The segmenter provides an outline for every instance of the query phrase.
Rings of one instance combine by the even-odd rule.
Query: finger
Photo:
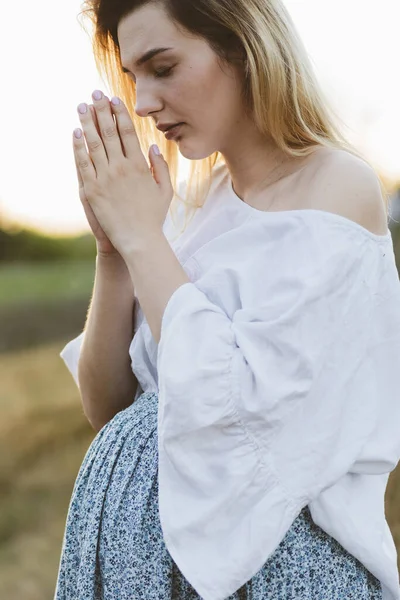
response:
[[[96,173],[95,168],[89,155],[85,143],[85,139],[83,135],[79,138],[76,137],[74,132],[73,137],[73,147],[75,160],[80,176],[82,180],[82,185],[88,184],[92,182],[96,177]]]
[[[94,107],[91,103],[89,106],[91,112],[92,118],[94,122],[96,128],[99,135],[100,137],[101,135],[101,133],[99,128],[99,124],[97,118],[96,112]]]
[[[168,163],[167,163],[162,155],[155,152],[155,147],[158,147],[154,144],[150,146],[149,152],[149,156],[153,177],[160,188],[165,195],[172,198],[173,194],[173,188],[170,175]]]
[[[76,154],[74,151],[74,158],[76,169],[78,180],[80,190],[81,189],[85,188],[84,187],[83,179],[82,178],[78,164]]]
[[[105,148],[102,139],[99,135],[92,117],[91,112],[86,105],[83,103],[78,107],[78,112],[81,124],[85,137],[89,154],[97,174],[100,171],[105,169],[108,165],[108,160]],[[79,110],[81,106],[86,106],[86,112],[82,113]]]
[[[92,114],[92,117],[94,121],[99,136],[101,136],[101,133],[99,123],[97,117],[96,111],[93,105],[90,105],[90,109]],[[116,125],[115,117],[116,116],[112,115],[113,120]],[[123,149],[122,142],[120,141],[122,149],[123,152]]]
[[[77,161],[75,151],[74,153],[74,157],[77,174],[79,186],[79,188],[84,188],[83,180],[81,176],[79,167]],[[99,134],[97,119],[95,111],[93,105],[89,105],[94,123]]]
[[[124,155],[119,133],[110,107],[110,102],[107,96],[102,93],[102,97],[98,100],[96,100],[93,95],[94,105],[100,133],[107,155],[109,163],[115,162],[121,159]]]
[[[83,189],[84,191],[84,184],[78,163],[78,160],[76,152],[74,152],[74,158],[76,169],[77,176],[78,180],[79,189],[80,193]],[[93,172],[95,172],[94,167],[93,165]]]
[[[119,98],[119,103],[115,104],[111,101],[110,106],[115,116],[119,132],[120,138],[122,142],[126,157],[137,160],[143,160],[146,165],[148,165],[141,150],[140,145],[135,128],[130,115],[126,107],[122,101]]]

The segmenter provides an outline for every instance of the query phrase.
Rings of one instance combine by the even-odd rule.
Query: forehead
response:
[[[121,60],[123,64],[133,63],[143,54],[149,49],[155,46],[171,47],[178,44],[179,40],[183,35],[177,28],[174,23],[168,16],[163,8],[160,4],[151,3],[140,7],[132,12],[121,20],[118,26],[118,40],[120,48]]]

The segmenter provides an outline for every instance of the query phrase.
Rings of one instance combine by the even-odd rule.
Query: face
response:
[[[123,66],[131,72],[127,75],[136,82],[136,113],[141,117],[152,117],[156,124],[184,123],[173,141],[178,144],[180,153],[187,159],[203,159],[218,151],[224,154],[226,149],[235,142],[239,123],[243,120],[244,107],[241,97],[241,76],[237,66],[222,64],[215,53],[205,40],[178,28],[170,19],[160,4],[151,3],[137,9],[120,21],[118,29],[118,38]],[[170,49],[157,55],[139,66],[136,61],[151,49],[160,47]]]

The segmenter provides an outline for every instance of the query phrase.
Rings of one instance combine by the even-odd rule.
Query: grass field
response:
[[[85,315],[93,285],[95,269],[94,260],[0,265],[0,347],[18,346],[20,350],[0,354],[0,535],[0,598],[6,600],[52,600],[54,591],[66,515],[74,481],[83,457],[95,434],[83,415],[78,391],[59,354],[65,343],[74,337],[84,325]],[[48,338],[64,341],[45,343]]]
[[[77,335],[77,331],[55,342],[44,343],[37,347],[0,354],[0,600],[53,600],[66,516],[73,485],[82,460],[95,434],[84,417],[77,388],[59,354],[65,343]],[[42,305],[50,300],[64,299],[68,293],[72,306],[78,297],[89,298],[93,282],[94,264],[75,263],[68,265],[49,265],[41,272],[39,266],[33,272],[26,267],[14,272],[10,269],[0,269],[1,308],[10,316],[22,297],[34,308],[28,318],[34,320],[44,311]],[[400,466],[390,476],[386,497],[386,516],[400,553]],[[67,319],[65,307],[62,315]]]
[[[35,347],[47,342],[59,340],[82,330],[85,322],[95,276],[95,260],[81,260],[77,261],[34,263],[30,264],[26,263],[4,265],[0,264],[0,353]]]
[[[0,434],[0,598],[6,600],[51,600],[53,597],[66,514],[75,478],[85,453],[95,433],[84,418],[77,389],[59,354],[64,344],[56,343],[33,349],[2,355],[0,362],[0,405],[1,409]]]
[[[95,269],[95,265],[94,261],[51,261],[44,263],[18,263],[0,264],[0,307],[16,306],[28,302],[40,303],[44,302],[71,299],[83,296],[89,296],[93,286]]]

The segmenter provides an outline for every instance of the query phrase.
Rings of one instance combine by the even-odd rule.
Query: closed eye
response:
[[[166,77],[171,74],[173,67],[168,67],[170,68],[163,69],[156,71],[155,70],[155,75],[157,78]]]

